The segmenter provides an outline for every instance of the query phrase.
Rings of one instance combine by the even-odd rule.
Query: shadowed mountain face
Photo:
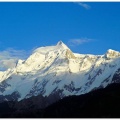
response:
[[[38,99],[40,96],[37,98],[29,98],[29,100],[23,100],[21,105],[21,102],[5,102],[0,104],[0,108],[4,108],[6,109],[2,109],[0,113],[0,117],[4,117],[21,118],[119,118],[120,116],[120,110],[119,112],[120,106],[120,85],[119,83],[115,84],[116,83],[112,84],[103,89],[96,90],[86,94],[78,96],[72,96],[66,97],[61,100],[58,101],[43,109],[41,109],[37,108],[37,102],[36,105],[30,101],[32,101],[32,99]],[[23,107],[27,102],[27,106],[32,105],[30,109],[30,107]]]
[[[112,84],[107,87],[108,88],[96,90],[84,95],[76,96],[67,97],[60,101],[59,101],[45,109],[45,116],[49,118],[53,118],[51,117],[58,118],[120,118],[120,110],[119,112],[120,106],[120,84]],[[55,113],[57,114],[54,114]]]

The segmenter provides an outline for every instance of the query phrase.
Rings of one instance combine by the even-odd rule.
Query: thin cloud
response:
[[[28,56],[28,52],[24,50],[16,50],[12,48],[9,48],[3,51],[0,51],[0,60],[3,59],[9,59],[13,58],[20,59],[24,59]]]
[[[7,68],[12,68],[16,66],[17,61],[20,59],[24,60],[25,59],[29,56],[30,52],[29,51],[21,50],[16,50],[12,48],[9,48],[3,51],[0,51],[0,71],[3,71],[9,69]]]
[[[80,2],[76,2],[78,5],[88,10],[89,8],[90,10],[91,6],[85,3]]]
[[[16,66],[17,60],[18,59],[3,59],[5,60],[1,60],[0,63],[0,71],[4,71],[8,69],[8,68],[12,68]]]
[[[80,46],[78,45],[83,44],[93,41],[93,39],[85,38],[81,38],[79,39],[72,39],[68,41],[68,44],[71,46]]]

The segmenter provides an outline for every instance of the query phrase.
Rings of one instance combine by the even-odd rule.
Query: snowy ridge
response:
[[[120,53],[116,51],[110,49],[104,54],[106,55],[88,55],[90,54],[85,55],[73,53],[61,40],[60,42],[58,42],[56,46],[41,47],[34,50],[32,54],[25,60],[19,60],[14,68],[8,70],[3,72],[0,72],[0,95],[7,96],[5,95],[10,95],[14,93],[19,94],[18,100],[22,100],[22,99],[31,97],[32,96],[36,96],[40,94],[44,96],[48,96],[57,92],[62,99],[64,96],[73,95],[77,95],[84,94],[91,91],[92,90],[102,87],[103,88],[107,86],[109,84],[113,82],[113,76],[115,76],[116,72],[120,68]]]

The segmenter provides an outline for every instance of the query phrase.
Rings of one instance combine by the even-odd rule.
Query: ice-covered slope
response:
[[[120,53],[116,51],[110,49],[103,55],[76,54],[74,53],[61,41],[59,42],[58,42],[56,46],[41,47],[35,50],[34,51],[29,57],[29,58],[23,61],[19,60],[16,66],[12,69],[8,69],[7,71],[1,72],[0,73],[0,95],[6,99],[4,100],[10,100],[8,99],[12,96],[11,100],[12,99],[16,99],[20,100],[26,98],[28,98],[32,96],[36,96],[40,94],[44,96],[49,96],[52,94],[58,94],[61,98],[65,96],[72,95],[77,95],[84,94],[90,91],[101,87],[105,87],[109,84],[116,81],[112,79],[115,78],[116,74],[118,76],[120,65]]]

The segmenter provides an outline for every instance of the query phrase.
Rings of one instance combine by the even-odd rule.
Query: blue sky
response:
[[[24,57],[34,49],[41,46],[55,45],[60,39],[74,52],[85,54],[87,53],[92,54],[104,54],[108,49],[112,49],[120,51],[120,3],[107,2],[85,2],[81,3],[69,2],[52,2],[48,3],[46,2],[24,3],[20,2],[14,3],[8,3],[0,2],[0,56],[7,52],[8,57],[11,56],[17,56]]]

